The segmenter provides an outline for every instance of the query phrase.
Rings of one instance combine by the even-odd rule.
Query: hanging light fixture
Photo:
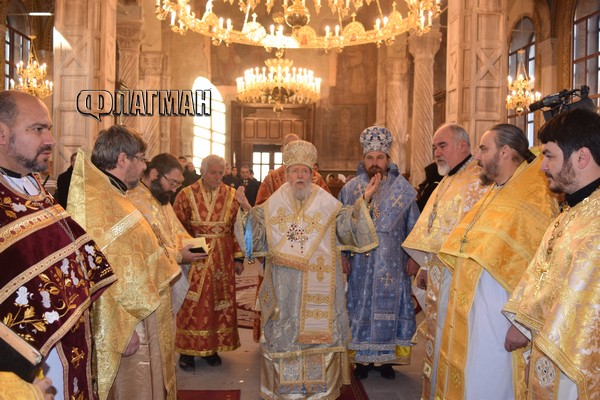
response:
[[[184,35],[189,30],[211,37],[214,45],[235,43],[265,47],[267,50],[296,48],[333,49],[340,51],[347,46],[374,43],[378,46],[383,43],[392,44],[397,36],[405,32],[412,31],[421,34],[428,31],[434,18],[441,12],[439,0],[406,0],[409,11],[405,19],[396,8],[396,2],[392,2],[392,11],[387,15],[383,15],[379,0],[327,0],[327,4],[338,22],[334,27],[327,26],[316,29],[310,25],[312,15],[306,5],[306,0],[263,0],[268,14],[275,8],[279,11],[273,13],[274,24],[267,28],[257,21],[256,9],[262,0],[238,0],[238,8],[245,15],[242,29],[236,29],[231,20],[218,16],[213,9],[213,0],[207,0],[204,14],[200,19],[190,10],[189,0],[156,0],[156,17],[161,20],[170,19],[171,30]],[[365,29],[364,25],[356,20],[356,14],[363,5],[376,5],[378,16],[371,29]],[[321,9],[321,0],[313,0],[314,14],[318,15]],[[232,6],[235,0],[222,0]]]
[[[10,84],[11,89],[26,92],[39,98],[44,98],[52,94],[53,88],[53,84],[51,81],[45,80],[47,67],[45,63],[41,64],[38,62],[33,43],[35,36],[31,35],[31,50],[30,52],[27,67],[21,60],[16,66],[16,75],[20,76],[17,84],[12,78]]]
[[[524,61],[524,49],[517,50],[517,65],[516,78],[514,79],[509,74],[508,79],[508,93],[506,101],[506,109],[515,109],[517,115],[521,115],[528,107],[531,103],[541,98],[541,94],[538,92],[534,92],[534,76],[528,76]]]
[[[283,58],[283,51],[278,51],[276,57],[265,61],[266,67],[255,67],[246,70],[243,76],[236,78],[238,101],[245,103],[274,104],[273,110],[277,113],[282,112],[284,104],[307,104],[316,102],[320,97],[321,78],[317,78],[311,69],[293,67],[293,61]]]

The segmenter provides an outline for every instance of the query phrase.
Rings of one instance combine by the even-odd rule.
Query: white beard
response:
[[[438,174],[442,176],[444,176],[448,174],[450,170],[449,166],[447,163],[441,164],[437,164],[436,162]]]
[[[294,186],[291,187],[294,198],[299,201],[303,201],[307,200],[310,195],[312,191],[312,183],[308,182],[305,187],[301,189],[297,188]]]

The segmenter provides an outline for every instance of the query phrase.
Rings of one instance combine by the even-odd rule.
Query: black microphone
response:
[[[538,101],[534,102],[529,105],[529,111],[532,112],[542,108],[543,107],[553,107],[561,104],[564,97],[569,93],[565,88],[561,91],[547,96]]]

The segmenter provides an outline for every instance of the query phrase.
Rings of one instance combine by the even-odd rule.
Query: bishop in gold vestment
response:
[[[449,294],[448,307],[442,335],[435,392],[436,398],[447,399],[479,398],[494,399],[523,398],[525,365],[521,350],[510,353],[505,350],[505,338],[511,325],[501,312],[502,307],[515,287],[535,252],[545,230],[558,211],[557,201],[548,190],[543,174],[540,170],[541,158],[528,163],[526,159],[531,156],[523,133],[513,125],[500,124],[486,132],[482,137],[477,158],[482,165],[481,177],[496,183],[463,218],[441,247],[439,257],[453,274]],[[507,135],[522,145],[517,148],[499,143]]]
[[[172,343],[169,338],[172,327],[170,296],[170,283],[179,273],[177,266],[169,259],[164,248],[160,246],[152,229],[141,213],[120,188],[110,183],[116,179],[104,173],[93,165],[86,154],[80,149],[74,170],[68,201],[68,210],[96,241],[106,255],[118,278],[117,282],[108,289],[93,306],[92,313],[92,330],[94,337],[97,384],[100,400],[113,396],[117,398],[176,399],[175,363]],[[140,338],[141,347],[133,356],[121,357],[133,334],[134,329]]]
[[[432,194],[415,226],[402,245],[405,250],[422,268],[427,270],[426,319],[419,329],[425,337],[425,356],[423,366],[423,384],[422,399],[430,399],[433,394],[430,388],[435,385],[439,349],[448,296],[448,289],[452,276],[450,272],[438,258],[438,252],[451,231],[486,191],[487,187],[482,186],[478,177],[480,170],[475,159],[470,154],[463,162],[457,165],[454,170],[444,177]]]

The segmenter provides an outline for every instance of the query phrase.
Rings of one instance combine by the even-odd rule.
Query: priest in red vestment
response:
[[[215,155],[211,155],[202,160],[201,171],[202,178],[179,192],[173,205],[176,215],[190,234],[195,237],[205,237],[209,248],[208,258],[192,263],[189,275],[189,288],[183,304],[177,315],[176,322],[176,351],[181,354],[179,364],[182,369],[189,371],[195,368],[194,356],[202,356],[211,367],[221,365],[221,359],[217,352],[232,351],[240,346],[237,325],[234,272],[240,274],[243,270],[243,255],[234,236],[234,226],[239,205],[235,197],[235,190],[222,182],[225,168],[225,159]]]

